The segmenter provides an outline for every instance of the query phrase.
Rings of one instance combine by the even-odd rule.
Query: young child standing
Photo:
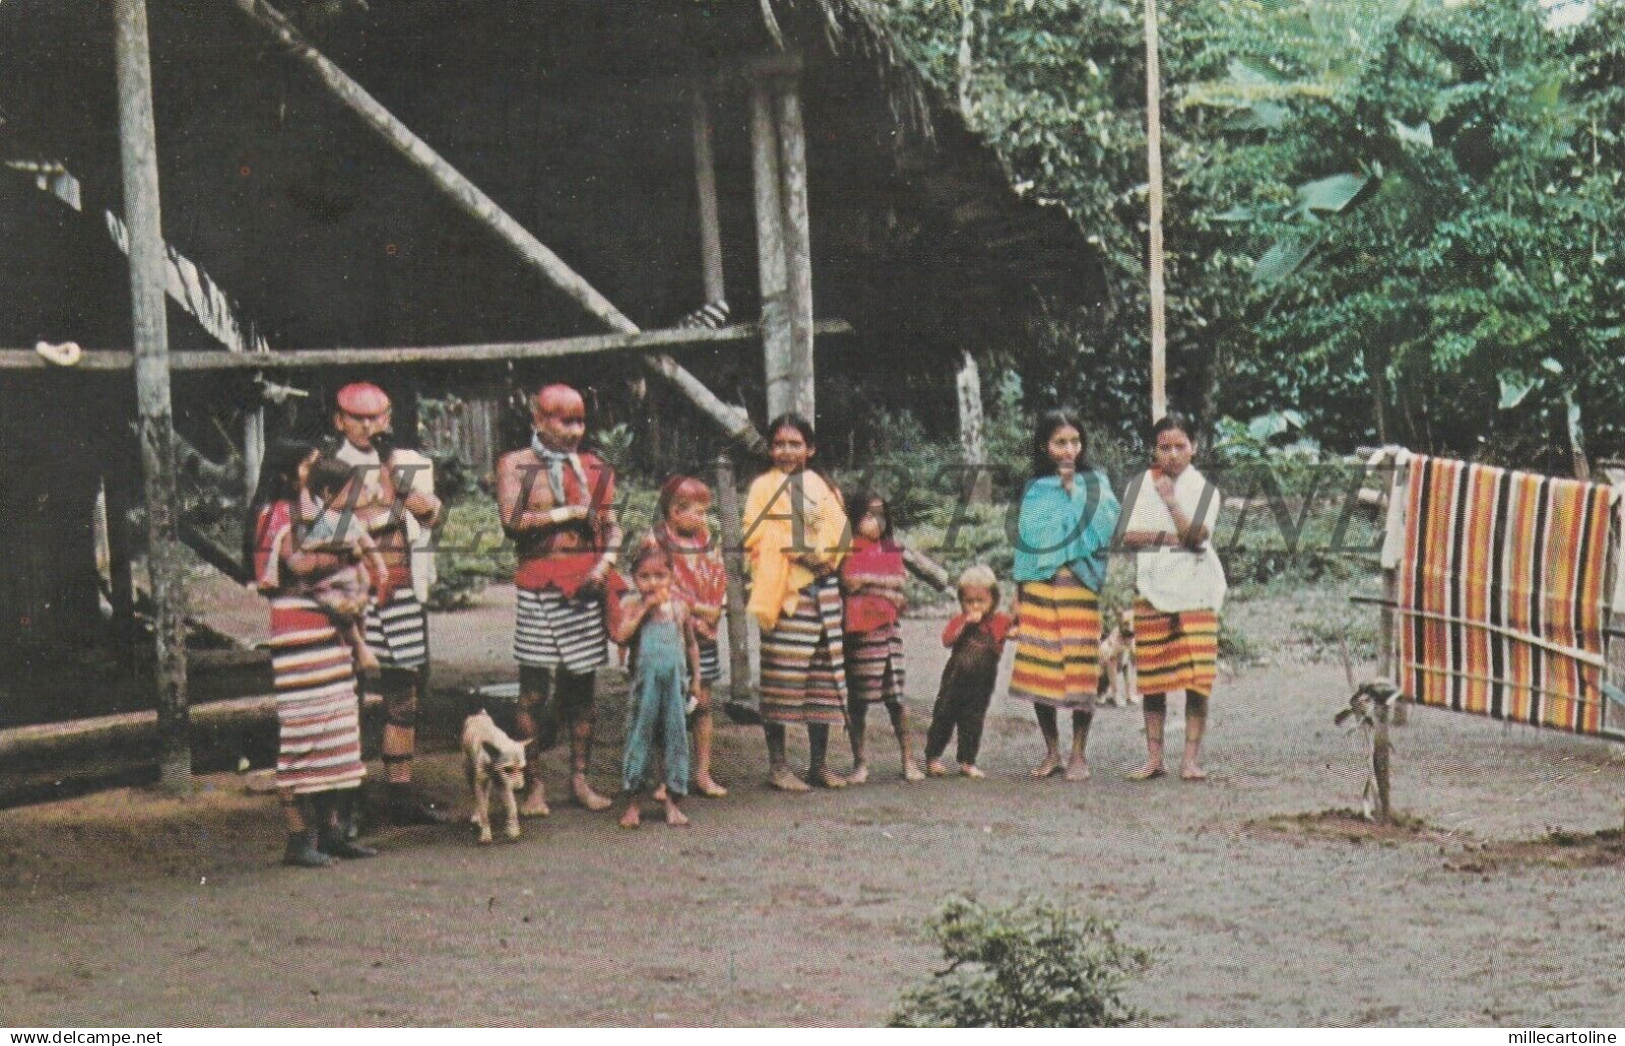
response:
[[[301,590],[327,613],[339,635],[352,652],[359,672],[366,675],[377,675],[381,669],[378,658],[365,641],[364,622],[369,603],[375,598],[380,606],[387,604],[392,591],[386,562],[373,538],[355,515],[352,483],[355,468],[333,457],[323,454],[309,466],[305,481],[303,502],[312,516],[303,530],[300,544],[304,550],[330,552],[346,557],[348,566],[323,576]]]
[[[663,796],[666,824],[676,827],[689,824],[678,803],[688,790],[689,758],[685,706],[698,696],[700,665],[692,619],[686,602],[673,593],[671,555],[656,542],[644,542],[633,559],[633,583],[637,592],[624,601],[613,639],[631,648],[631,678],[622,777],[628,804],[620,823],[625,828],[637,828],[641,822],[639,795],[652,787],[657,765],[664,765]]]
[[[868,767],[865,756],[865,724],[870,704],[885,703],[900,750],[905,780],[920,781],[924,776],[913,759],[907,726],[904,651],[898,619],[906,605],[903,549],[892,540],[892,522],[885,500],[864,491],[847,501],[852,534],[851,547],[841,567],[841,588],[844,595],[844,635],[849,702],[849,730],[854,766],[849,782],[857,785],[868,780]]]
[[[1033,474],[1020,505],[1013,575],[1018,584],[1017,618],[1019,631],[1010,697],[1032,703],[1046,748],[1045,756],[1031,774],[1042,779],[1061,771],[1057,711],[1068,710],[1072,713],[1072,751],[1064,772],[1067,780],[1082,781],[1090,776],[1085,750],[1098,684],[1101,623],[1097,594],[1105,580],[1108,550],[1120,510],[1106,476],[1084,463],[1085,447],[1081,420],[1071,411],[1053,410],[1040,417],[1033,441]]]
[[[1218,616],[1227,588],[1223,567],[1210,540],[1221,502],[1220,491],[1190,464],[1194,455],[1191,422],[1177,413],[1169,413],[1153,426],[1153,466],[1130,487],[1131,510],[1122,543],[1136,552],[1135,656],[1148,746],[1147,762],[1127,776],[1132,780],[1147,780],[1164,775],[1164,736],[1167,692],[1184,689],[1186,697],[1186,730],[1181,777],[1189,782],[1206,778],[1199,760],[1209,700],[1216,677]]]
[[[712,688],[721,676],[718,629],[726,597],[726,568],[706,517],[713,497],[707,485],[695,477],[677,476],[665,482],[659,493],[660,520],[651,536],[671,555],[673,592],[688,604],[699,652],[698,705],[691,715],[695,791],[706,797],[725,797],[728,791],[714,780],[711,770],[713,727],[711,715]]]
[[[937,778],[949,772],[940,759],[957,729],[957,758],[962,774],[975,780],[986,776],[976,765],[983,725],[995,685],[1004,644],[1013,624],[1010,616],[997,611],[999,592],[996,576],[990,568],[979,564],[966,569],[958,581],[958,596],[961,612],[948,623],[942,635],[943,644],[952,650],[941,681],[926,744],[927,773]]]
[[[753,577],[749,608],[761,628],[761,710],[770,761],[770,784],[784,791],[805,792],[810,787],[788,768],[785,728],[790,724],[807,725],[810,751],[809,780],[818,787],[843,788],[847,781],[826,765],[829,728],[844,723],[846,697],[841,595],[837,572],[843,557],[847,525],[841,495],[810,463],[818,450],[811,422],[793,413],[776,417],[767,428],[773,467],[752,482],[743,515],[744,544]]]

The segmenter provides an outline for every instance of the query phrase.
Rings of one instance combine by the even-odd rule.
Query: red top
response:
[[[598,547],[597,528],[592,519],[581,524],[547,528],[543,531],[533,531],[519,539],[519,557],[515,573],[515,586],[528,591],[538,591],[550,587],[556,588],[567,598],[572,599],[605,550]],[[615,503],[615,479],[613,470],[592,453],[581,452],[579,457],[588,487],[584,490],[575,470],[567,466],[563,470],[564,504],[588,507],[596,513],[610,511]],[[546,484],[545,472],[535,482]]]
[[[1012,625],[1012,620],[1008,615],[1001,612],[996,612],[977,624],[989,630],[995,643],[1001,650]],[[941,638],[945,647],[954,647],[968,624],[966,615],[962,613],[949,620]]]
[[[845,602],[845,628],[848,633],[863,634],[896,622],[900,612],[898,605],[886,596],[872,590],[856,591],[862,585],[865,589],[880,588],[901,596],[906,578],[902,547],[891,541],[876,542],[860,537],[854,537],[849,554],[841,565],[843,587],[848,593]]]
[[[725,603],[727,579],[724,561],[708,530],[697,538],[688,538],[678,533],[662,521],[653,532],[652,537],[672,555],[673,591],[693,608],[720,610]],[[695,629],[705,639],[716,639],[716,628],[696,615],[692,618]]]
[[[304,632],[331,631],[333,623],[317,605],[302,597],[283,595],[280,555],[282,545],[281,536],[291,528],[292,510],[289,501],[278,501],[263,506],[256,521],[256,534],[253,558],[254,582],[260,593],[271,600],[270,631],[275,636]]]
[[[270,596],[281,587],[278,547],[280,535],[291,527],[292,514],[290,501],[282,500],[263,505],[256,520],[252,568],[255,585],[261,593]]]

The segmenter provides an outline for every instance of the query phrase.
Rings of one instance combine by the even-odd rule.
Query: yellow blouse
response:
[[[847,523],[843,499],[822,477],[808,469],[789,475],[775,468],[759,476],[751,485],[743,515],[744,545],[753,579],[749,609],[765,632],[775,628],[782,614],[793,613],[801,590],[816,579],[813,571],[797,560],[796,539],[798,535],[807,554],[832,569],[839,567],[847,548]],[[801,519],[799,533],[792,516],[799,508]]]

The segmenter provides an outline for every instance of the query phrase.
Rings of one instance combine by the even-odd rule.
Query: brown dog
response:
[[[1134,613],[1131,608],[1121,611],[1117,627],[1103,635],[1099,649],[1100,667],[1098,704],[1127,706],[1140,704],[1140,696],[1137,690],[1137,676],[1134,654]]]
[[[462,736],[466,774],[473,801],[471,823],[478,828],[478,842],[483,845],[493,843],[490,819],[490,799],[493,788],[500,791],[507,820],[504,836],[511,841],[519,840],[521,833],[515,791],[524,787],[525,752],[523,744],[512,739],[497,726],[486,711],[482,710],[466,718]]]

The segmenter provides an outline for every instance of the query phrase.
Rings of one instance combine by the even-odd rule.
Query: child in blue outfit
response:
[[[692,619],[685,601],[673,594],[671,554],[656,541],[641,545],[631,567],[636,594],[625,601],[613,635],[616,642],[631,648],[631,679],[622,781],[629,802],[620,823],[625,829],[641,825],[640,794],[654,788],[663,763],[665,820],[669,826],[687,826],[690,822],[678,806],[689,787],[689,752],[685,710],[697,701],[700,676],[699,653]]]

